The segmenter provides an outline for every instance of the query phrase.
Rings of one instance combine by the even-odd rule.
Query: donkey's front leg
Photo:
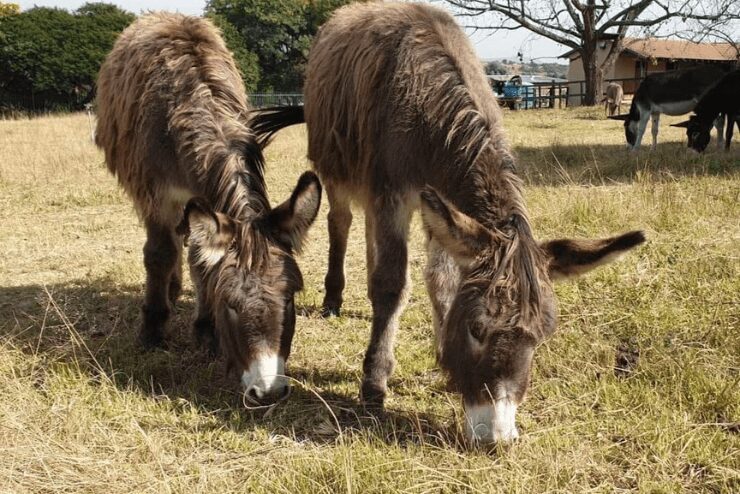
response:
[[[179,255],[179,251],[176,242],[176,236],[172,228],[153,220],[146,220],[147,240],[144,247],[144,262],[147,277],[145,299],[142,309],[143,321],[139,337],[142,344],[146,347],[161,346],[164,342],[164,329],[171,312],[169,294],[171,281]]]
[[[660,113],[651,113],[652,123],[652,145],[651,149],[654,150],[657,148],[657,138],[659,130]]]
[[[720,113],[714,121],[713,125],[717,132],[717,149],[722,149],[723,145],[725,141],[724,136],[725,114]],[[732,123],[731,117],[728,116],[728,124]]]
[[[371,338],[363,364],[364,375],[362,384],[361,397],[365,404],[373,406],[382,406],[387,390],[387,381],[395,365],[394,350],[395,332],[406,301],[410,284],[407,273],[407,240],[412,209],[410,201],[396,197],[390,200],[378,199],[372,208],[368,207],[367,214],[372,216],[371,220],[374,226],[375,246],[375,265],[371,276],[369,289],[373,311]]]
[[[328,270],[325,279],[325,297],[323,303],[322,313],[325,317],[339,314],[343,300],[342,295],[345,284],[345,257],[347,246],[347,240],[352,220],[349,198],[327,183],[326,190],[330,205],[330,210],[328,214],[328,227],[330,244],[329,253]]]
[[[208,302],[206,295],[206,290],[203,284],[203,274],[193,258],[193,254],[190,254],[189,259],[191,277],[196,293],[197,304],[195,321],[193,323],[193,336],[197,347],[207,349],[211,356],[216,356],[219,352],[219,341],[215,327],[215,321],[212,308]]]

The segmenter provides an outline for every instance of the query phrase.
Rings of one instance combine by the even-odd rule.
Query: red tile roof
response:
[[[624,38],[624,51],[645,58],[691,60],[735,61],[739,53],[730,43],[695,43],[690,41],[647,38]]]
[[[678,60],[700,60],[723,61],[733,61],[737,59],[739,53],[731,43],[697,43],[688,41],[650,38],[624,38],[624,52],[643,58],[648,58]],[[571,50],[559,56],[563,58],[580,58],[575,50]]]

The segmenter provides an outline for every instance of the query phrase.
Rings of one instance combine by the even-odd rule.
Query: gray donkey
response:
[[[330,245],[324,309],[329,314],[339,313],[345,284],[344,263],[351,220],[350,200],[358,201],[365,209],[369,298],[373,308],[372,333],[363,366],[362,397],[367,404],[382,405],[387,391],[387,381],[394,367],[393,341],[409,289],[407,242],[412,211],[420,208],[428,239],[427,288],[432,301],[439,362],[463,397],[468,437],[486,442],[516,438],[515,413],[527,390],[535,347],[556,330],[556,306],[551,280],[581,274],[644,242],[641,231],[602,240],[559,240],[539,243],[533,236],[513,158],[504,137],[501,112],[467,36],[446,11],[424,4],[361,3],[343,7],[321,28],[310,52],[305,85],[305,112],[299,107],[264,110],[254,118],[253,128],[262,143],[283,126],[306,121],[308,128],[308,154],[325,187],[330,201],[329,224]]]
[[[271,210],[265,186],[262,151],[249,126],[247,100],[241,77],[216,28],[205,19],[162,13],[141,17],[121,34],[101,69],[98,81],[98,121],[96,143],[105,151],[106,164],[133,201],[148,233],[143,255],[147,278],[140,340],[147,346],[163,344],[165,324],[181,289],[181,254],[184,234],[189,237],[191,274],[197,289],[197,315],[194,325],[196,339],[216,349],[217,341],[232,367],[240,371],[247,401],[258,404],[271,403],[287,395],[288,387],[284,369],[295,327],[294,293],[302,288],[302,276],[293,256],[319,210],[321,188],[317,177],[311,172],[304,173],[290,199]]]

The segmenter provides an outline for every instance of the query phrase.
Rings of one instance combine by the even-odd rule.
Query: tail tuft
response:
[[[277,132],[282,129],[289,126],[306,122],[305,121],[303,106],[284,106],[280,107],[272,107],[253,110],[251,113],[250,123],[250,127],[260,147],[262,148],[266,147]]]

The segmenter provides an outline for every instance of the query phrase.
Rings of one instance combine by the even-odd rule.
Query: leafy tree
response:
[[[260,72],[259,61],[257,55],[245,47],[244,41],[238,30],[227,20],[222,16],[215,14],[209,14],[208,16],[221,31],[222,36],[229,50],[231,51],[238,69],[240,72],[248,93],[257,89],[260,78]]]
[[[303,74],[310,44],[320,25],[327,19],[331,12],[340,6],[346,4],[349,0],[209,0],[206,7],[206,13],[210,16],[217,16],[231,24],[242,38],[241,48],[256,55],[259,61],[260,75],[258,89],[262,91],[294,91],[302,88]]]
[[[131,14],[123,11],[112,5],[97,3],[87,3],[73,13],[61,9],[38,7],[17,14],[0,18],[0,97],[3,102],[31,109],[41,109],[59,106],[69,107],[78,106],[91,92],[100,66],[116,37],[135,17]]]
[[[20,5],[13,3],[6,3],[0,2],[0,18],[7,17],[12,15],[16,15],[20,13]]]
[[[487,63],[485,68],[485,72],[490,75],[504,75],[508,73],[507,68],[500,62],[496,61],[492,61]]]

